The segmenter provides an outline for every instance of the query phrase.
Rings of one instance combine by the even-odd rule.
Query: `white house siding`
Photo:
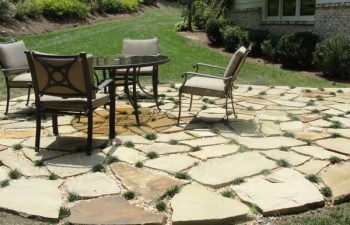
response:
[[[278,35],[289,32],[296,32],[309,31],[317,34],[322,38],[333,36],[339,34],[350,34],[350,0],[317,0],[316,3],[315,21],[299,22],[267,22],[263,20],[262,15],[263,7],[265,0],[235,0],[233,9],[229,15],[229,16],[236,24],[250,28],[257,29],[264,29]]]

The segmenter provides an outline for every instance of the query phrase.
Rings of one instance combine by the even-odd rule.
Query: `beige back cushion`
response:
[[[87,56],[89,82],[87,85],[85,82],[85,74],[83,68],[82,57],[78,56],[76,59],[72,58],[50,58],[43,54],[35,55],[33,55],[33,60],[38,88],[40,94],[52,95],[56,96],[67,97],[86,97],[87,92],[91,90],[92,98],[95,98],[96,91],[93,88],[93,70],[93,56]]]
[[[159,54],[158,45],[158,41],[157,37],[152,39],[138,40],[124,39],[123,42],[123,51],[122,53],[127,56],[140,56],[157,55]]]
[[[242,46],[236,51],[232,57],[226,70],[224,74],[225,79],[226,78],[231,77],[235,77],[239,71],[240,68],[242,64],[247,50],[246,48]]]
[[[0,44],[0,62],[3,68],[6,69],[24,68],[28,67],[28,64],[27,59],[24,52],[27,50],[25,45],[23,41],[20,41],[16,42],[6,43]]]

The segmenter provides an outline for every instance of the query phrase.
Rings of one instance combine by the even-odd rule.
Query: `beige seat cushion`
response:
[[[66,111],[83,112],[87,110],[87,99],[85,98],[64,98],[53,96],[43,95],[40,99],[43,108]],[[96,99],[92,100],[93,109],[97,108],[106,104],[109,102],[109,95],[101,93],[97,93],[96,95]]]
[[[2,44],[0,44],[0,61],[3,68],[8,69],[23,68],[28,67],[28,64],[26,56],[24,52],[26,51],[26,47],[23,41],[17,41],[19,42],[14,42]]]
[[[13,76],[11,77],[8,83],[9,86],[12,87],[16,87],[20,88],[22,87],[24,88],[29,86],[27,85],[32,83],[32,78],[30,73],[24,73],[19,75]]]
[[[150,67],[141,67],[139,71],[137,68],[137,72],[142,75],[143,74],[152,74],[153,72],[153,66],[148,66]],[[128,69],[118,69],[116,73],[119,74],[126,74],[127,70]],[[133,73],[133,69],[130,69],[128,73],[128,74],[132,74]]]
[[[214,78],[200,77],[193,77],[186,81],[186,82],[182,88],[181,87],[181,92],[191,94],[205,96],[221,97],[225,97],[225,84],[223,80]]]
[[[236,51],[232,57],[226,70],[224,74],[224,76],[225,78],[235,76],[238,71],[236,70],[240,68],[239,67],[244,57],[247,50],[246,48],[242,46]]]

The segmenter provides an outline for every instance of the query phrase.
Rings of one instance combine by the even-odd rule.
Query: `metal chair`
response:
[[[10,93],[10,89],[17,88],[28,88],[28,94],[27,101],[26,105],[30,104],[29,103],[32,84],[32,79],[30,74],[28,65],[27,60],[25,55],[26,47],[23,41],[17,41],[13,38],[10,42],[0,43],[0,64],[1,70],[5,76],[5,80],[7,91],[7,102],[6,107],[5,114],[8,114],[9,109]]]
[[[225,106],[227,120],[229,115],[227,103],[230,97],[234,115],[237,117],[234,106],[233,99],[233,84],[236,79],[239,72],[244,62],[246,57],[251,50],[252,44],[248,48],[242,47],[237,50],[232,57],[227,68],[217,66],[208,64],[200,63],[195,64],[196,72],[187,72],[182,75],[185,79],[184,83],[179,89],[179,107],[178,126],[180,121],[181,115],[181,99],[183,92],[191,95],[189,111],[191,110],[192,105],[193,95],[216,97],[224,98],[226,99]],[[225,72],[223,77],[219,77],[201,73],[199,73],[199,68],[202,67],[209,67],[224,70]]]
[[[75,55],[51,55],[27,51],[26,53],[33,81],[33,85],[35,92],[36,120],[36,131],[35,150],[39,152],[40,146],[41,114],[45,113],[52,113],[53,134],[59,136],[57,114],[68,114],[87,115],[88,121],[87,154],[90,155],[92,148],[93,124],[93,114],[94,110],[101,106],[108,104],[110,105],[109,126],[109,139],[115,139],[115,85],[112,79],[106,80],[97,87],[94,84],[94,80],[93,57],[82,53]],[[108,85],[109,95],[97,92],[106,87]]]

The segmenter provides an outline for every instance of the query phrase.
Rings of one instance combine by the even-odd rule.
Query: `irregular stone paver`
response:
[[[245,121],[247,120],[237,120],[239,121],[234,121],[230,123],[230,126],[237,132],[242,136],[258,136],[260,132],[259,131],[259,127],[257,123],[253,120]]]
[[[29,215],[38,216],[46,218],[57,219],[59,215],[59,210],[63,203],[58,186],[63,182],[59,181],[53,181],[41,179],[21,179],[19,180],[12,180],[9,186],[4,188],[0,189],[0,208],[1,208],[27,214]]]
[[[46,161],[45,164],[49,171],[57,175],[62,178],[81,174],[88,172],[92,167],[103,162],[104,162],[104,157],[102,153],[93,152],[89,157],[85,152],[81,152],[81,153],[70,154],[57,158]]]
[[[224,144],[230,141],[222,137],[216,136],[218,137],[211,137],[198,139],[192,140],[188,140],[182,141],[179,143],[191,146],[206,146],[211,145]]]
[[[349,128],[350,126],[350,119],[341,117],[333,116],[335,117],[330,118],[331,121],[338,122],[341,124],[342,128]]]
[[[233,186],[239,198],[248,203],[257,205],[257,206],[264,216],[269,216],[283,214],[294,213],[304,211],[310,208],[322,206],[324,205],[324,201],[323,197],[315,186],[305,179],[303,175],[291,169],[285,168],[271,174],[267,177],[254,178],[238,186]]]
[[[249,212],[249,208],[239,201],[223,197],[198,185],[190,185],[184,187],[179,194],[176,195],[171,201],[171,205],[173,209],[172,222],[173,225],[202,224],[208,225],[227,224],[234,223],[238,221],[247,219]]]
[[[299,165],[310,159],[310,157],[308,156],[301,155],[291,151],[272,150],[267,150],[269,151],[262,151],[262,153],[268,157],[273,159],[276,160],[284,159],[288,161],[288,163],[289,163],[294,166]]]
[[[327,138],[331,136],[331,134],[318,132],[312,131],[304,131],[300,132],[292,132],[294,133],[294,137],[301,140],[305,140],[314,141],[319,139],[323,139]]]
[[[161,155],[165,154],[169,154],[176,153],[186,152],[190,150],[190,148],[189,146],[181,145],[173,145],[166,143],[153,143],[155,144],[143,145],[136,145],[135,148],[146,153],[151,152],[155,152]]]
[[[33,149],[24,147],[22,150],[22,151],[26,157],[33,161],[40,160],[45,160],[55,158],[63,155],[68,154],[67,152],[51,150],[41,150],[38,152],[37,152]]]
[[[282,111],[270,110],[263,110],[265,111],[260,111],[258,112],[258,116],[259,120],[276,121],[288,121],[292,120],[288,117],[286,112]]]
[[[316,160],[312,159],[304,164],[294,168],[297,170],[305,174],[317,174],[324,168],[330,164],[328,161],[318,160]]]
[[[277,136],[279,137],[266,137],[262,138],[242,137],[237,137],[237,141],[241,144],[253,149],[271,149],[278,148],[282,146],[289,147],[303,145],[305,144],[305,142],[291,138]]]
[[[221,145],[207,146],[202,148],[202,150],[196,152],[192,152],[188,154],[192,156],[198,158],[202,160],[206,160],[207,159],[221,157],[233,154],[237,152],[239,150],[240,146],[233,144],[229,144],[231,145]]]
[[[144,164],[144,166],[172,173],[176,173],[177,172],[182,171],[191,167],[198,163],[198,160],[193,158],[186,155],[181,155],[178,154],[174,155],[162,156],[162,157],[146,161]]]
[[[327,149],[343,154],[350,155],[350,150],[349,145],[350,147],[350,141],[349,139],[341,138],[328,138],[330,139],[325,139],[317,141],[316,144],[321,146]]]
[[[334,109],[329,109],[324,111],[323,112],[323,113],[335,116],[339,116],[343,114],[344,114],[344,112]]]
[[[293,107],[300,108],[306,106],[306,103],[298,102],[294,101],[280,100],[273,100],[273,102],[277,103],[279,105]]]
[[[311,122],[309,122],[309,125],[316,127],[320,127],[324,128],[329,127],[333,124],[332,123],[326,120],[320,119],[316,120]]]
[[[23,139],[14,139],[4,138],[0,138],[0,141],[1,145],[9,147],[12,147],[13,145],[20,144],[22,141],[23,143]]]
[[[131,148],[120,146],[111,146],[106,148],[102,151],[106,154],[117,157],[120,160],[128,163],[133,164],[139,161],[143,161],[147,159],[147,157],[142,153],[138,151]]]
[[[350,129],[334,129],[328,128],[330,129],[326,129],[326,133],[327,132],[331,134],[332,134],[336,133],[339,134],[344,137],[349,138],[350,138]]]
[[[280,127],[279,124],[273,123],[275,122],[267,121],[263,121],[261,124],[261,131],[267,136],[271,136],[280,135],[281,133]]]
[[[282,131],[291,131],[289,132],[298,131],[303,131],[304,129],[304,124],[302,122],[298,121],[291,121],[289,122],[284,122],[280,124],[280,127]]]
[[[322,116],[319,114],[304,114],[297,117],[299,118],[301,122],[305,123],[313,121],[321,118]]]
[[[158,134],[157,137],[156,142],[169,142],[171,140],[179,140],[177,141],[184,140],[193,139],[194,137],[185,133],[186,132],[176,132],[178,133],[166,134]]]
[[[2,145],[0,145],[0,151],[7,149],[7,147]]]
[[[142,168],[138,168],[128,165],[121,163],[114,163],[110,165],[110,166],[115,175],[120,179],[122,183],[126,188],[135,192],[140,195],[148,202],[153,202],[158,200],[162,198],[167,191],[170,186],[175,185],[182,185],[186,183],[186,182],[161,174],[155,173],[150,170]]]
[[[350,111],[350,104],[336,104],[334,105],[329,105],[329,107],[345,112],[346,112]]]
[[[74,205],[71,209],[71,214],[68,219],[69,222],[73,224],[81,224],[118,225],[158,225],[162,224],[165,219],[164,215],[159,215],[144,211],[142,208],[131,205],[122,197],[117,196],[108,196],[90,200],[81,201]]]
[[[261,110],[265,108],[266,106],[267,105],[257,104],[246,102],[238,102],[237,104],[244,107],[248,108],[252,108],[254,110]]]
[[[198,138],[205,137],[211,137],[216,136],[218,135],[214,133],[209,129],[197,129],[193,130],[188,130],[185,132],[191,135]]]
[[[249,176],[260,173],[264,169],[272,169],[276,167],[276,163],[275,162],[264,157],[258,153],[254,152],[245,152],[222,158],[209,160],[189,170],[189,175],[196,181],[202,184],[210,186],[215,188],[219,188],[227,185],[233,182],[237,178]]]
[[[67,187],[69,192],[74,193],[76,193],[78,196],[86,198],[97,197],[105,195],[117,194],[120,193],[120,189],[116,183],[117,182],[113,180],[103,173],[97,172],[98,173],[87,174],[77,177],[75,177],[69,180],[65,183]]]
[[[301,154],[308,155],[312,156],[312,157],[325,160],[331,158],[332,156],[336,156],[337,157],[346,160],[350,157],[333,152],[325,150],[325,149],[318,146],[301,146],[299,147],[295,147],[291,148],[292,150],[297,152]]]
[[[9,179],[8,174],[8,170],[6,169],[4,168],[6,167],[0,167],[0,182],[4,180]]]
[[[325,184],[326,185],[331,188],[333,196],[333,202],[336,203],[340,203],[345,201],[349,199],[350,197],[350,162],[330,166],[321,176]]]
[[[7,149],[9,150],[0,151],[0,159],[4,165],[5,164],[8,167],[12,169],[17,169],[25,176],[43,176],[48,175],[48,172],[45,170],[34,166],[34,164],[28,160],[22,159],[11,149]]]
[[[126,141],[131,141],[135,144],[146,144],[153,143],[142,136],[136,135],[128,135],[126,136],[117,136],[117,140],[118,139],[123,143],[128,142]]]

